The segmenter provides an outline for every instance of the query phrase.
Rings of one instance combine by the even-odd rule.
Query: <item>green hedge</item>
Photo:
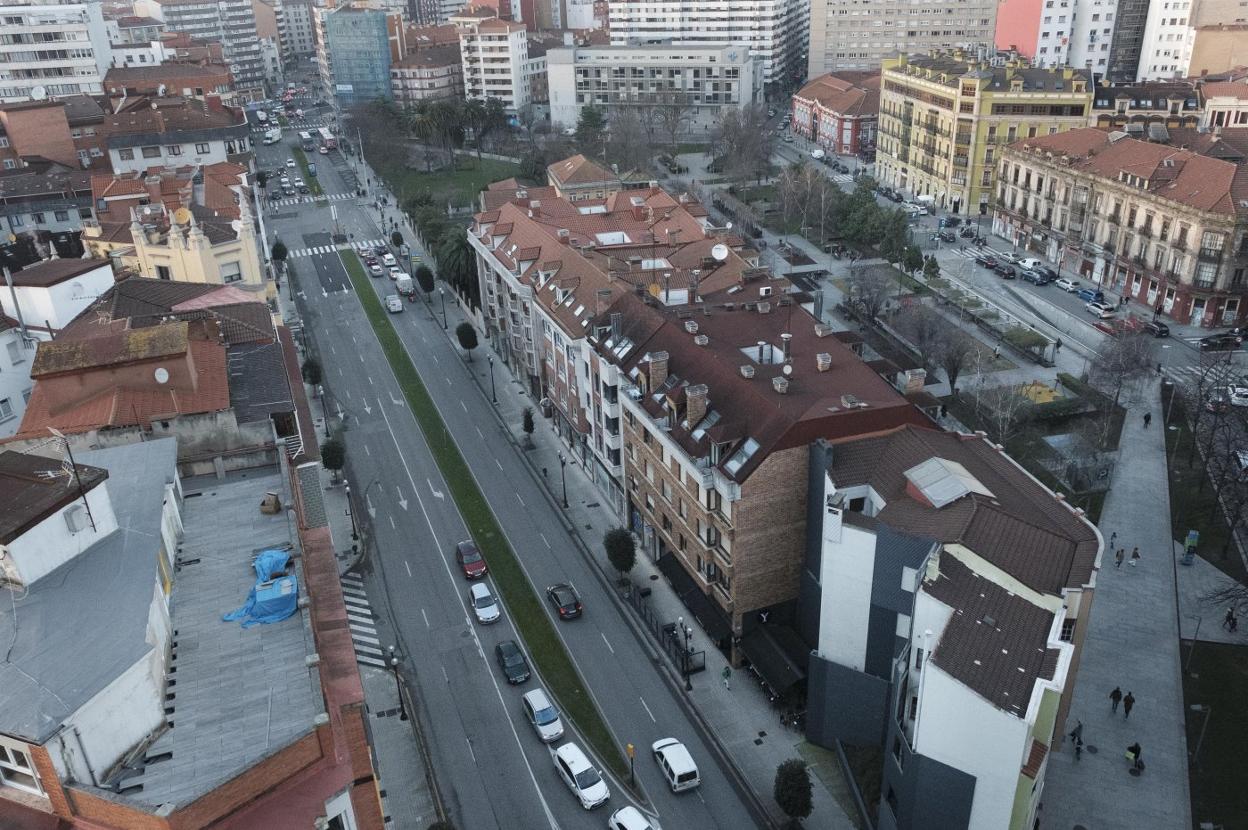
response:
[[[472,535],[489,565],[490,571],[511,615],[511,620],[525,642],[530,657],[563,710],[608,766],[621,778],[629,772],[619,748],[584,685],[575,666],[516,557],[445,424],[356,256],[341,256],[368,317],[439,468]]]
[[[324,194],[323,189],[317,177],[311,175],[308,165],[309,163],[305,152],[299,147],[292,147],[292,154],[302,171],[305,182],[313,196],[320,196]]]

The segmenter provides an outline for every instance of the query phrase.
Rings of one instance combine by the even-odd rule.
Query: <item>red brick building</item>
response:
[[[880,76],[878,72],[845,72],[824,75],[812,80],[795,93],[792,100],[793,131],[815,143],[827,152],[839,155],[859,156],[874,149],[879,101]]]
[[[228,66],[220,63],[176,62],[168,62],[157,65],[132,67],[114,67],[105,75],[104,86],[110,96],[161,95],[202,98],[211,94],[225,95],[233,88],[233,77]]]

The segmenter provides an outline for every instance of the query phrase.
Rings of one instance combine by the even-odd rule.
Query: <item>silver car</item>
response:
[[[526,693],[522,699],[522,708],[526,719],[533,728],[542,742],[549,743],[559,739],[563,736],[564,730],[558,710],[553,704],[543,689],[539,688]]]
[[[494,596],[485,582],[476,582],[470,587],[469,596],[469,602],[479,623],[484,624],[490,624],[496,622],[500,619],[501,613],[497,600]]]

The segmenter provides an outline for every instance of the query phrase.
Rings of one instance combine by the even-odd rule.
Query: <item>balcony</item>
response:
[[[1183,251],[1187,250],[1187,242],[1185,237],[1181,237],[1178,239],[1174,240],[1171,244],[1174,249],[1178,251]]]
[[[1198,259],[1209,262],[1219,262],[1222,257],[1222,249],[1212,249],[1202,247],[1198,253]]]
[[[1107,221],[1113,224],[1117,225],[1121,224],[1120,213],[1117,211],[1111,211],[1107,217]]]

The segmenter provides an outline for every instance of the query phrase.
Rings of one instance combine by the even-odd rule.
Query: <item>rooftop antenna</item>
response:
[[[48,431],[61,441],[66,455],[69,468],[66,472],[72,472],[81,499],[92,527],[92,532],[98,532],[89,503],[86,496],[77,467],[73,459],[72,450],[70,443],[64,434],[50,425]],[[63,470],[66,462],[62,461]]]

